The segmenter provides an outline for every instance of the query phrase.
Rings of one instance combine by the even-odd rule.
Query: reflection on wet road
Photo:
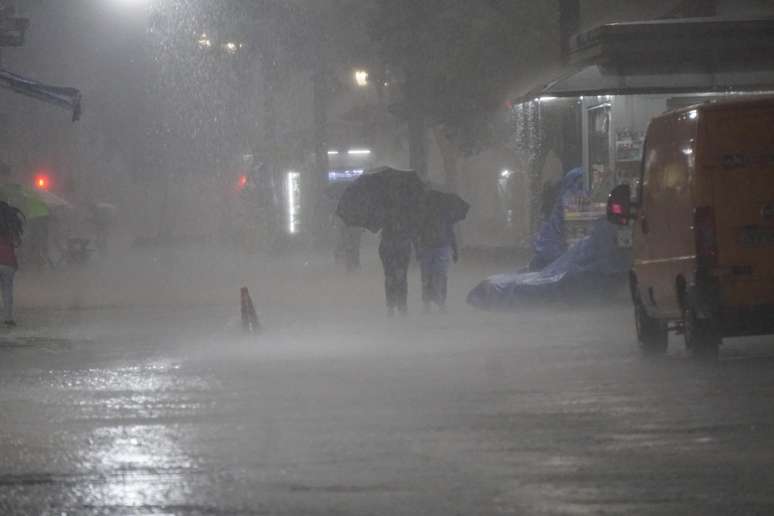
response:
[[[175,338],[160,330],[124,313],[130,334],[107,338],[4,337],[0,344],[0,514],[439,514],[766,514],[774,511],[774,417],[769,404],[774,391],[774,353],[767,341],[738,343],[724,349],[724,361],[714,366],[692,364],[678,349],[663,360],[640,360],[631,345],[628,307],[519,314],[480,314],[458,307],[459,313],[450,317],[413,317],[402,323],[375,317],[346,325],[322,316],[305,324],[284,324],[256,341],[243,341],[223,331],[204,331],[219,315],[180,311],[170,315],[165,324],[193,329]]]

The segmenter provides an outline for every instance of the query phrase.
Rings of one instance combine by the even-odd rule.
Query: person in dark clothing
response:
[[[360,251],[362,235],[362,229],[348,226],[341,221],[338,226],[339,234],[337,245],[336,254],[337,258],[343,261],[345,268],[347,272],[354,272],[360,270]]]
[[[425,312],[429,312],[433,303],[437,305],[441,311],[445,312],[446,308],[448,273],[451,261],[458,262],[458,251],[456,238],[453,225],[437,213],[432,212],[425,215],[420,228],[418,237],[417,256],[421,266],[422,296]]]
[[[413,177],[393,178],[392,184],[386,186],[386,196],[381,219],[381,237],[379,252],[385,274],[385,293],[388,315],[393,315],[396,310],[402,315],[407,315],[408,273],[412,248],[416,246],[416,242],[420,209],[421,184],[414,173]]]
[[[4,202],[0,201],[0,287],[4,308],[4,324],[9,327],[15,326],[13,306],[14,302],[13,290],[15,274],[18,268],[18,263],[15,250],[20,244],[23,231],[24,217],[20,211]]]
[[[408,267],[410,262],[412,247],[412,239],[401,235],[385,235],[383,229],[379,250],[379,254],[383,265],[385,277],[385,291],[388,313],[391,317],[397,311],[402,315],[407,315],[407,298],[408,290],[407,279]]]
[[[407,315],[407,306],[408,282],[407,277],[411,256],[412,247],[416,247],[416,226],[410,217],[393,214],[384,225],[381,232],[381,239],[379,247],[379,253],[383,266],[385,278],[385,294],[388,313],[391,317],[396,310],[402,315]]]

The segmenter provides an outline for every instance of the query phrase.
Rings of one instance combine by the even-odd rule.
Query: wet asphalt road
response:
[[[641,360],[632,344],[630,311],[626,304],[575,309],[558,306],[513,314],[478,313],[457,302],[448,314],[389,321],[378,313],[378,287],[372,299],[357,306],[342,302],[326,309],[312,297],[294,313],[282,304],[265,311],[266,334],[254,340],[237,336],[231,306],[26,312],[26,326],[0,337],[0,515],[31,514],[445,515],[576,514],[714,515],[774,514],[774,340],[738,341],[723,349],[723,359],[716,365],[692,364],[676,341],[668,358]]]

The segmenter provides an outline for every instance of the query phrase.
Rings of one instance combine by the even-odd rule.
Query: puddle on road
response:
[[[69,339],[50,337],[32,336],[26,337],[20,336],[18,337],[0,337],[0,351],[4,351],[24,349],[66,350],[71,349],[80,344],[89,344],[89,341],[77,341]]]

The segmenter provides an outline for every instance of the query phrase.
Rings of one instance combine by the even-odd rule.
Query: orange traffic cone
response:
[[[248,334],[255,334],[260,332],[261,328],[255,308],[247,287],[243,287],[241,290],[241,316],[243,331]]]

